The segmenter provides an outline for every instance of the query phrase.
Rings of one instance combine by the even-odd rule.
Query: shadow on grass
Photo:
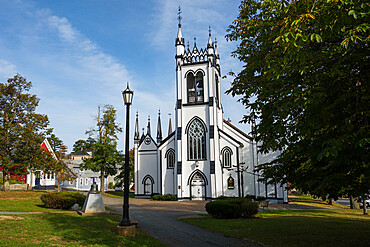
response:
[[[117,234],[117,226],[120,220],[121,216],[115,215],[86,216],[82,216],[72,213],[68,214],[50,214],[42,215],[43,218],[50,222],[50,225],[53,227],[54,235],[62,237],[62,241],[67,245],[70,243],[77,243],[84,246],[89,245],[93,245],[116,246],[120,245],[131,246],[161,246],[161,244],[155,240],[154,240],[148,235],[139,230],[137,232],[137,238],[124,237]]]
[[[331,210],[334,212],[326,212],[329,210],[303,210],[305,211],[283,213],[285,211],[279,211],[269,212],[270,215],[249,219],[230,219],[198,218],[184,219],[180,220],[204,228],[225,234],[227,236],[232,236],[241,238],[245,238],[265,244],[275,246],[368,246],[368,241],[364,241],[368,236],[370,229],[370,222],[368,217],[361,216],[357,213],[354,213],[355,219],[352,215],[342,217],[338,214],[338,210]],[[309,215],[304,216],[305,212]]]

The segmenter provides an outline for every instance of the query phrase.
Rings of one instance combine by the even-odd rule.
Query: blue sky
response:
[[[32,92],[41,99],[37,112],[47,114],[56,135],[61,138],[71,151],[74,142],[79,139],[86,139],[85,131],[94,126],[93,117],[97,112],[97,105],[112,104],[117,110],[119,123],[124,127],[124,110],[121,92],[128,81],[135,93],[131,110],[131,130],[133,130],[135,112],[139,111],[140,129],[147,125],[148,114],[151,118],[152,133],[156,133],[157,112],[161,110],[163,132],[167,134],[168,122],[168,113],[172,113],[172,123],[174,123],[175,91],[175,48],[174,44],[177,33],[177,17],[178,5],[182,6],[182,30],[185,42],[189,41],[192,48],[195,36],[198,48],[205,48],[208,40],[208,27],[211,26],[213,39],[217,37],[222,75],[226,75],[228,71],[239,72],[243,65],[235,58],[230,56],[238,43],[226,42],[225,37],[228,26],[237,17],[239,1],[230,0],[178,1],[172,0],[164,1],[82,0],[74,1],[60,0],[46,1],[0,0],[0,82],[19,73],[33,83]],[[237,123],[245,112],[245,108],[229,95],[222,95],[222,101],[225,119],[229,118],[241,129],[248,132],[249,126]],[[223,92],[229,88],[232,78],[228,77],[221,82]],[[119,149],[123,149],[124,133],[120,133]]]

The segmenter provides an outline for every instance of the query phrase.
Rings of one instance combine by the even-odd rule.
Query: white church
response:
[[[139,134],[138,115],[136,115],[136,122],[134,138],[135,170],[135,197],[149,197],[154,194],[176,194],[179,200],[211,200],[220,196],[235,197],[243,197],[247,195],[265,196],[270,203],[288,203],[286,185],[276,184],[268,184],[259,181],[262,177],[254,169],[257,165],[271,160],[278,154],[272,153],[265,155],[257,153],[257,146],[252,138],[223,118],[223,111],[221,101],[221,86],[220,59],[216,44],[212,40],[210,29],[207,48],[198,50],[195,42],[192,50],[186,49],[179,16],[178,33],[175,43],[176,49],[176,88],[177,100],[175,106],[175,124],[173,132],[170,118],[168,136],[162,139],[161,119],[159,113],[156,137],[152,136],[150,129],[150,120],[148,120],[147,133]]]

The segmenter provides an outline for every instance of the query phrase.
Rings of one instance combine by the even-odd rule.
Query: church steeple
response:
[[[138,121],[138,111],[136,114],[136,118],[135,129],[134,140],[137,141],[139,140],[139,128],[138,124],[139,126]]]
[[[219,61],[220,63],[220,58],[217,47],[217,41],[215,36],[215,50],[216,64],[218,70],[220,70],[220,65]]]
[[[179,5],[178,15],[178,19],[179,23],[178,24],[178,32],[176,40],[175,45],[177,49],[177,51],[176,55],[179,56],[183,55],[184,54],[185,44],[184,39],[182,35],[181,26],[181,18],[182,20],[181,13],[181,8]]]
[[[160,113],[160,109],[158,115],[157,131],[157,143],[160,144],[162,140],[162,135],[161,124]]]
[[[211,28],[209,25],[209,37],[207,47],[208,49],[212,48],[213,50],[213,44],[211,36]]]
[[[150,116],[148,116],[148,120],[147,131],[147,135],[151,136],[150,120]]]

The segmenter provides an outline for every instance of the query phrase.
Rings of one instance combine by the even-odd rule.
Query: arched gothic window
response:
[[[190,124],[188,130],[188,159],[191,160],[205,160],[206,158],[206,146],[205,141],[206,133],[203,125],[199,119],[194,119]]]
[[[204,102],[204,92],[203,73],[200,71],[198,71],[195,77],[193,73],[188,73],[187,77],[188,103],[200,103]]]
[[[167,164],[167,168],[171,169],[174,168],[175,158],[175,154],[173,149],[169,149],[166,154]]]
[[[229,147],[225,147],[222,151],[222,161],[223,167],[228,168],[232,167],[231,166],[231,158],[232,152],[230,148]]]

